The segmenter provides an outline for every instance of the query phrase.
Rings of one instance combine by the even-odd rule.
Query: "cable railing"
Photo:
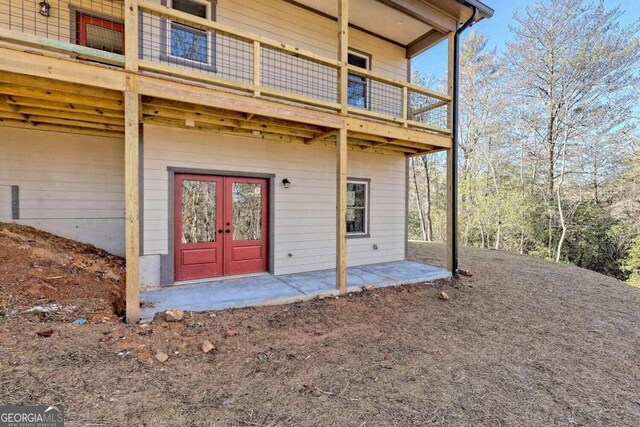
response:
[[[173,8],[147,0],[138,0],[138,19],[126,25],[137,25],[138,45],[138,68],[142,72],[214,85],[264,98],[275,98],[289,102],[314,106],[338,112],[341,108],[341,99],[347,98],[348,114],[444,134],[450,134],[449,118],[450,96],[399,80],[395,80],[368,70],[353,66],[343,67],[340,61],[239,30],[211,20],[211,12],[206,5],[183,11],[177,9],[178,0]],[[0,0],[0,40],[25,45],[38,49],[65,53],[75,58],[122,66],[125,62],[125,36],[124,4],[122,0],[35,0]],[[340,72],[348,73],[346,93],[340,94]]]

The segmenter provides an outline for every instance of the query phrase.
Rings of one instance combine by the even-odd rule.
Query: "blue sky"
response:
[[[515,12],[537,3],[535,0],[485,0],[483,1],[495,10],[495,14],[491,19],[483,20],[471,27],[489,36],[489,47],[496,47],[500,52],[505,46],[507,41],[511,40],[509,25]],[[413,67],[428,74],[445,75],[446,71],[446,63],[447,47],[445,42],[424,53],[414,60]],[[620,5],[625,13],[619,22],[623,25],[627,25],[640,19],[640,0],[605,0],[605,6],[610,9]]]

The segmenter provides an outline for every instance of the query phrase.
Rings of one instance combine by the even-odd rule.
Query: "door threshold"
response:
[[[208,278],[196,279],[188,280],[176,281],[170,286],[184,286],[223,281],[255,277],[268,276],[272,274],[268,272],[261,272],[257,273],[253,273],[236,275],[226,276],[221,276]]]

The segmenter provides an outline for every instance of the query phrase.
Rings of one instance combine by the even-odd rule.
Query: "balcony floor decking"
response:
[[[337,296],[335,269],[283,275],[263,275],[251,277],[216,280],[195,284],[174,286],[157,290],[143,291],[140,300],[148,306],[141,309],[141,319],[149,319],[157,313],[173,309],[179,309],[193,311],[207,311],[254,306],[288,304],[312,299],[318,296]],[[415,283],[427,282],[450,277],[451,273],[444,269],[409,261],[397,261],[369,265],[349,267],[347,271],[348,292],[360,292],[365,285],[372,285],[376,287],[384,287]]]

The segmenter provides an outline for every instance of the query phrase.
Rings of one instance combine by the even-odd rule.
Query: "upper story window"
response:
[[[90,15],[85,13],[78,12],[76,15],[76,41],[78,45],[118,54],[122,54],[124,50],[124,27],[122,23],[117,22]]]
[[[346,220],[348,236],[367,236],[369,232],[368,228],[369,200],[369,180],[355,178],[347,180],[347,216]]]
[[[348,73],[348,103],[349,105],[361,108],[368,108],[367,85],[367,81],[365,77],[359,75]],[[348,54],[348,64],[350,65],[368,70],[370,66],[370,57],[364,54],[351,51]]]
[[[167,28],[167,47],[164,53],[170,62],[193,66],[200,69],[213,67],[214,61],[214,40],[211,33],[205,30],[179,22],[169,21]],[[204,19],[213,20],[215,12],[215,4],[207,0],[167,0],[167,6],[182,12]]]

